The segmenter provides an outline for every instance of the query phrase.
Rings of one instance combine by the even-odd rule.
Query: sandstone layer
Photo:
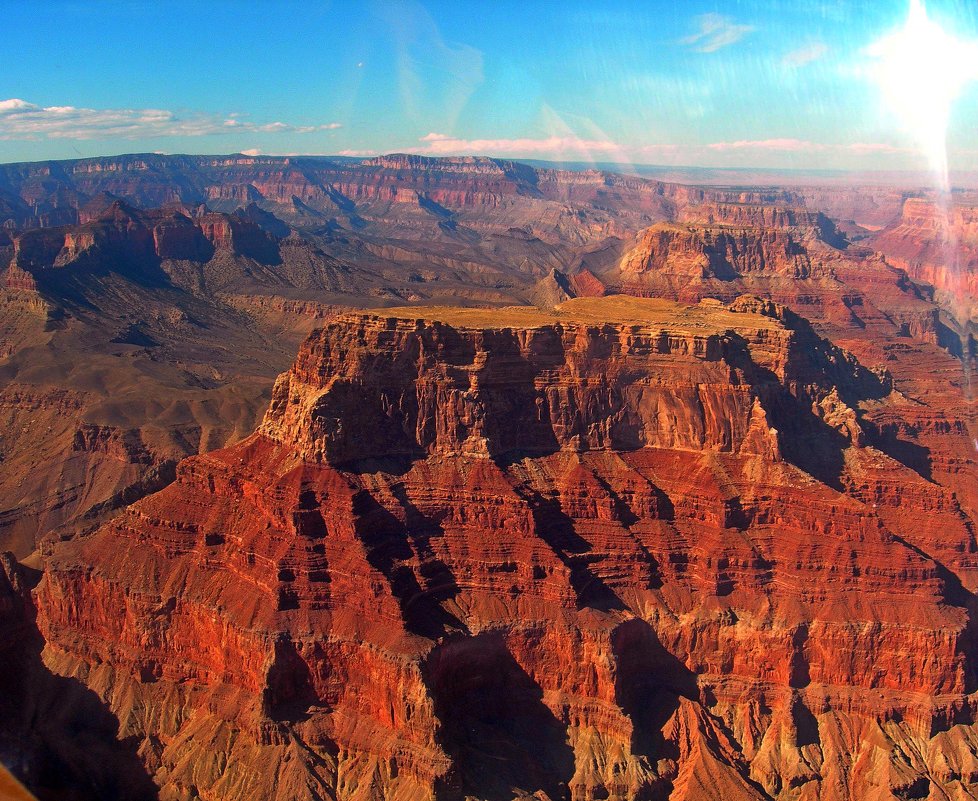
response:
[[[943,204],[934,199],[910,197],[904,202],[900,218],[876,234],[872,240],[873,245],[902,267],[915,279],[933,286],[941,300],[964,322],[969,322],[978,329],[978,201],[956,196]]]
[[[975,615],[975,464],[967,419],[959,425],[931,401],[945,395],[905,396],[901,376],[867,368],[782,305],[746,296],[691,305],[623,297],[569,300],[551,312],[532,310],[399,309],[339,316],[307,340],[292,368],[279,378],[260,430],[235,446],[180,462],[175,482],[90,535],[59,546],[35,595],[47,666],[83,682],[107,702],[165,799],[559,799],[973,799],[978,777]]]

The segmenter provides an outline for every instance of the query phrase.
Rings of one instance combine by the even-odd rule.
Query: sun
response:
[[[923,0],[911,0],[908,16],[903,27],[883,37],[870,46],[868,53],[874,60],[873,73],[887,102],[900,119],[903,125],[925,151],[935,170],[947,175],[946,135],[953,105],[969,81],[978,80],[978,40],[963,40],[948,32],[928,16]]]

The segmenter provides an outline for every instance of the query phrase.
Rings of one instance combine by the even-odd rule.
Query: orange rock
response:
[[[895,443],[923,419],[882,378],[818,335],[805,321],[774,302],[746,297],[729,306],[614,297],[570,300],[553,310],[398,309],[338,316],[307,340],[292,368],[279,379],[260,431],[236,446],[181,462],[176,481],[92,535],[59,546],[36,593],[46,664],[95,688],[138,742],[165,798],[253,799],[509,798],[843,799],[965,790],[978,772],[972,606],[956,575],[967,575],[973,506],[919,474]],[[927,443],[960,441],[953,426]],[[890,422],[868,414],[885,403]]]

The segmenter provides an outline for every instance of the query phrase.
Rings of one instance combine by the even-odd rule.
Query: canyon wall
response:
[[[978,779],[974,616],[974,514],[887,438],[907,405],[889,377],[866,369],[788,310],[757,297],[692,305],[617,297],[569,301],[550,312],[535,310],[398,309],[341,316],[307,339],[291,369],[280,377],[260,430],[240,444],[180,463],[175,482],[92,534],[59,547],[36,593],[47,666],[84,682],[107,702],[167,799],[423,798],[732,799],[970,798]],[[944,432],[948,457],[968,434]],[[876,412],[886,407],[891,428],[883,430]]]

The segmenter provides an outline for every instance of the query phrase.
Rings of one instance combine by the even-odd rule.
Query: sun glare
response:
[[[908,16],[903,27],[878,40],[868,50],[874,61],[874,72],[886,100],[908,131],[925,151],[934,169],[945,179],[947,170],[946,135],[953,105],[967,83],[978,78],[978,40],[963,40],[948,32],[928,16],[923,0],[911,0]]]

